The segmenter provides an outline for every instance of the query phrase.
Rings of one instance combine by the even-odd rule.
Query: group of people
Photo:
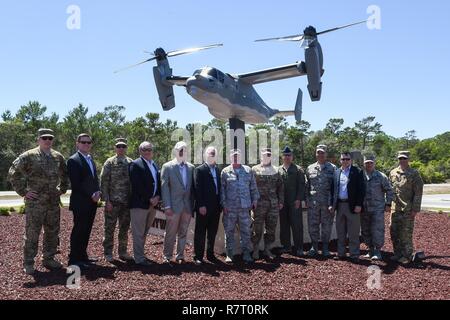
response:
[[[352,261],[360,260],[360,233],[369,249],[368,258],[380,261],[384,238],[385,212],[391,213],[391,235],[394,251],[392,259],[400,263],[410,263],[413,252],[412,239],[415,215],[420,211],[423,183],[418,172],[409,166],[409,152],[398,152],[399,166],[391,172],[389,177],[376,170],[375,157],[370,155],[365,156],[363,170],[353,166],[350,152],[341,152],[341,167],[337,168],[327,160],[327,146],[319,145],[316,149],[317,162],[304,170],[293,162],[293,150],[286,146],[282,153],[283,164],[277,167],[272,164],[272,153],[270,148],[261,149],[261,163],[251,168],[241,163],[241,150],[235,149],[230,152],[230,165],[220,171],[217,162],[218,150],[209,146],[205,151],[203,164],[195,168],[187,159],[187,144],[181,140],[174,147],[175,158],[159,167],[154,161],[154,145],[146,140],[139,145],[140,157],[135,160],[127,157],[127,139],[117,138],[114,144],[116,154],[105,162],[99,176],[91,152],[93,140],[89,134],[79,134],[76,141],[77,152],[66,161],[63,156],[52,148],[54,134],[51,129],[39,129],[37,147],[22,154],[14,161],[9,171],[9,180],[14,189],[25,201],[24,272],[34,274],[39,237],[43,228],[43,266],[49,269],[58,269],[63,267],[55,258],[59,241],[60,221],[60,195],[66,193],[70,180],[71,191],[69,208],[73,213],[73,227],[70,238],[69,265],[76,265],[82,269],[89,269],[98,259],[88,256],[87,248],[99,201],[105,201],[103,247],[105,261],[114,262],[114,233],[118,223],[118,258],[124,261],[133,261],[142,267],[154,264],[145,254],[146,237],[155,218],[157,208],[163,211],[166,219],[163,252],[164,262],[171,265],[186,263],[185,250],[187,234],[191,219],[195,217],[194,250],[193,262],[197,265],[203,264],[206,250],[206,259],[213,263],[219,262],[213,251],[221,214],[225,233],[226,255],[225,263],[233,263],[236,254],[235,231],[238,226],[243,260],[248,263],[260,259],[262,241],[262,254],[269,259],[275,258],[272,252],[278,220],[280,225],[281,254],[289,253],[300,257],[305,256],[303,241],[303,208],[307,208],[307,217],[311,248],[306,254],[312,257],[319,255],[319,239],[322,243],[321,253],[323,257],[331,257],[329,245],[333,224],[335,220],[338,242],[336,259],[347,259],[346,239],[349,239],[349,256]],[[128,253],[128,233],[131,228],[133,256]]]

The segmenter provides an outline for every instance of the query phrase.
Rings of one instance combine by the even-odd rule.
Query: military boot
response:
[[[371,259],[374,255],[374,249],[375,248],[371,247],[370,246],[369,251],[365,256],[364,254],[364,258]]]
[[[411,260],[405,257],[400,257],[402,258],[398,259],[398,263],[403,264],[401,265],[406,265],[410,263],[411,261]]]
[[[47,259],[42,262],[44,267],[51,270],[61,269],[64,266],[61,263],[52,258],[53,259]]]
[[[322,256],[326,258],[330,257],[331,256],[328,246],[328,244],[323,244],[322,249]]]
[[[375,261],[378,260],[382,260],[382,258],[381,251],[377,249],[374,249],[373,254],[371,257],[371,260]]]
[[[266,247],[264,251],[264,255],[268,258],[270,259],[274,259],[276,256],[270,251],[268,247]]]
[[[317,256],[318,252],[317,247],[318,249],[318,245],[317,243],[313,243],[311,248],[308,253],[309,258],[310,257],[314,257]]]
[[[257,249],[256,248],[253,252],[252,256],[254,260],[259,260],[259,250]]]
[[[253,260],[249,252],[248,251],[244,251],[243,256],[243,260],[245,263],[249,263],[253,262]]]
[[[231,250],[227,250],[226,253],[226,257],[225,262],[228,263],[232,263],[233,261],[233,256],[234,256],[232,251]]]
[[[398,254],[394,254],[391,258],[390,256],[390,260],[395,262],[399,262],[397,261],[402,257]]]
[[[23,269],[26,274],[29,275],[33,275],[35,273],[35,269],[33,264],[26,264]]]

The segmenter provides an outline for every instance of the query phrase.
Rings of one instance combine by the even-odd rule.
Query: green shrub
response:
[[[25,214],[25,206],[23,205],[19,207],[19,214]]]
[[[10,207],[9,210],[12,214],[14,212],[17,210],[13,207]]]
[[[10,213],[9,208],[3,207],[1,207],[0,210],[0,216],[10,216]]]

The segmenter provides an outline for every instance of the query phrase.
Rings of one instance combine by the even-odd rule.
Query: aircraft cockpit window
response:
[[[223,83],[224,81],[224,74],[222,72],[217,70],[217,72],[218,80]]]
[[[216,79],[217,79],[217,70],[214,68],[203,69],[203,74],[206,75],[210,76]]]

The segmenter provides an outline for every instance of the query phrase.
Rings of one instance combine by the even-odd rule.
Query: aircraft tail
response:
[[[299,89],[298,92],[295,108],[295,110],[289,111],[278,111],[278,109],[276,113],[274,113],[273,117],[281,116],[284,117],[291,116],[295,116],[296,121],[301,121],[302,119],[302,98],[303,94],[301,89]]]

